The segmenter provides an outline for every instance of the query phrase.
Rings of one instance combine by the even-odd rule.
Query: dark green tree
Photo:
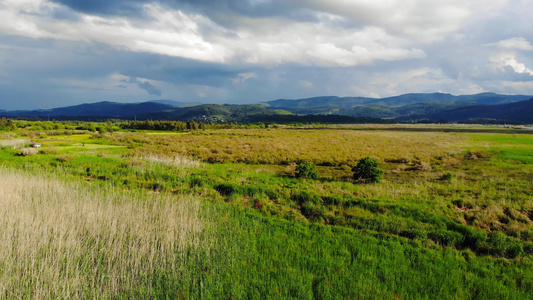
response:
[[[358,161],[357,165],[352,168],[352,172],[354,172],[353,176],[355,180],[363,180],[368,183],[381,182],[384,171],[379,168],[379,162],[369,157],[367,157]]]
[[[318,177],[318,173],[315,166],[311,163],[307,162],[299,162],[295,170],[295,176],[298,178],[302,178],[317,179]]]

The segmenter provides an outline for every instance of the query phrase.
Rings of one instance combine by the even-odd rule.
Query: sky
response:
[[[49,108],[103,101],[125,102],[129,103],[160,99],[199,103],[255,103],[282,98],[293,99],[330,95],[343,96],[386,97],[409,93],[443,92],[459,95],[487,92],[533,95],[533,0],[221,0],[90,0],[0,0],[0,110]]]

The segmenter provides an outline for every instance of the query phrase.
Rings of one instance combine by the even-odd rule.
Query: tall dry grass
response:
[[[32,175],[0,168],[0,298],[31,298],[35,299],[52,298],[112,298],[123,294],[131,295],[133,290],[140,289],[150,297],[153,274],[160,272],[172,277],[183,273],[191,252],[196,253],[209,247],[201,233],[207,224],[199,217],[199,201],[185,197],[173,197],[156,194],[147,194],[118,192],[110,188],[91,188],[79,183],[68,183],[41,175]]]
[[[18,148],[23,147],[29,144],[30,142],[29,140],[25,139],[17,139],[9,138],[11,139],[6,139],[0,140],[0,147],[7,147]]]
[[[201,166],[201,162],[184,156],[178,156],[178,155],[170,157],[159,155],[152,154],[150,155],[144,155],[140,157],[141,159],[152,162],[170,166],[177,168],[193,169]]]

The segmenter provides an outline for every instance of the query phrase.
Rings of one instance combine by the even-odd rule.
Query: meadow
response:
[[[4,246],[0,253],[0,295],[6,298],[119,298],[138,297],[161,298],[226,298],[239,299],[292,298],[299,299],[362,298],[524,299],[533,297],[533,134],[523,131],[455,125],[409,126],[280,126],[265,128],[250,126],[159,132],[120,128],[120,124],[63,124],[54,126],[37,122],[24,124],[17,129],[0,134],[1,222],[0,238]],[[383,182],[370,184],[354,181],[351,169],[359,159],[369,156],[379,161],[384,171]],[[316,165],[319,176],[315,179],[295,177],[296,165],[304,161]],[[105,126],[112,130],[88,131],[82,128]],[[42,143],[40,148],[28,147],[31,142]]]

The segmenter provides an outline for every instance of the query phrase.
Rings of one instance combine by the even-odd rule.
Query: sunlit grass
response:
[[[389,131],[374,127],[369,130],[323,129],[256,129],[206,130],[183,135],[150,135],[142,133],[124,133],[88,136],[84,145],[46,147],[61,149],[27,157],[17,156],[15,149],[0,150],[0,164],[14,168],[61,173],[63,180],[75,182],[59,184],[87,195],[73,201],[42,200],[43,204],[17,208],[12,204],[4,205],[0,232],[3,238],[13,240],[12,227],[30,237],[20,226],[32,228],[50,241],[36,255],[5,242],[22,260],[17,277],[7,277],[12,298],[35,298],[34,278],[27,264],[39,270],[42,262],[60,270],[49,276],[68,286],[64,272],[78,276],[71,288],[83,286],[92,292],[68,293],[52,285],[43,297],[135,298],[299,298],[387,298],[391,299],[430,298],[504,298],[529,299],[533,288],[533,274],[530,270],[533,251],[533,191],[533,172],[527,158],[531,150],[530,137],[511,134],[445,132],[445,125],[433,128],[444,132]],[[187,255],[177,247],[169,251],[163,227],[167,226],[164,210],[185,198],[200,207],[193,214],[200,223],[187,234],[194,242],[184,243]],[[141,270],[117,284],[103,278],[101,274],[121,275],[111,269],[130,245],[113,232],[137,241],[152,252],[123,260],[130,269],[131,260]],[[380,159],[385,170],[384,181],[379,184],[361,184],[353,182],[350,164],[365,155]],[[317,180],[294,178],[294,168],[298,159],[319,163]],[[99,249],[89,253],[68,248],[70,236],[89,249]],[[53,262],[56,253],[66,262],[73,258],[81,271],[64,262]],[[0,266],[17,263],[7,250],[1,253],[12,260],[0,260]],[[90,181],[94,187],[108,186],[101,190],[85,187],[78,181]],[[22,292],[15,291],[13,278],[22,280]],[[58,193],[53,198],[77,199],[75,195]],[[42,215],[50,215],[60,221],[56,227]],[[121,197],[122,190],[145,190],[147,194],[128,192]],[[19,215],[15,224],[3,215]],[[37,228],[29,219],[39,221],[44,229]],[[25,175],[30,182],[43,176]],[[64,230],[63,223],[72,225],[73,231]],[[152,268],[140,267],[152,259]],[[42,245],[41,241],[33,236],[33,244]],[[52,239],[52,231],[64,234]],[[36,188],[44,193],[48,188]]]
[[[270,129],[266,130],[256,129],[232,129],[230,130],[214,130],[179,136],[150,135],[140,134],[124,134],[113,136],[112,139],[124,143],[142,143],[133,150],[135,155],[172,153],[184,156],[189,156],[206,162],[240,162],[256,164],[285,164],[302,160],[308,161],[322,165],[331,165],[354,164],[357,160],[368,156],[384,160],[398,159],[413,160],[428,160],[434,156],[460,152],[460,148],[468,137],[463,135],[451,135],[446,133],[374,131],[340,130],[331,129],[323,130],[307,129]]]

